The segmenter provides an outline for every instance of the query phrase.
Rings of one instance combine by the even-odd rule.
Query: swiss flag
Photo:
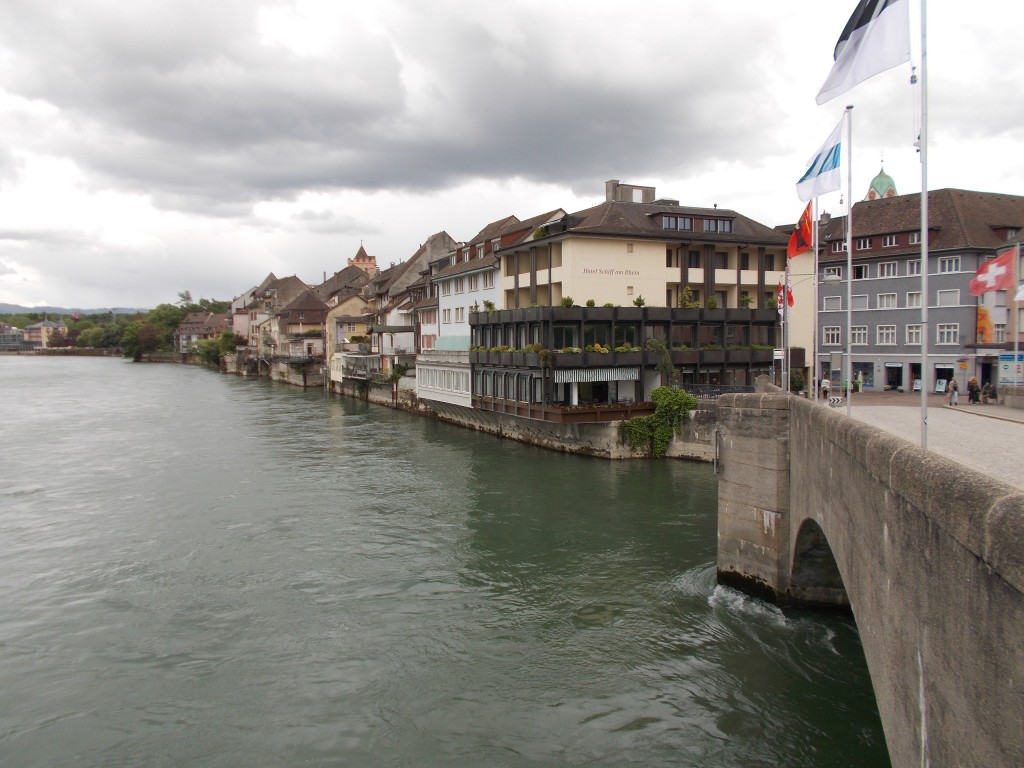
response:
[[[970,282],[969,288],[971,296],[978,296],[984,293],[999,290],[1007,290],[1015,286],[1013,259],[1018,247],[1014,246],[998,253],[996,257],[986,262],[978,269],[975,277]]]

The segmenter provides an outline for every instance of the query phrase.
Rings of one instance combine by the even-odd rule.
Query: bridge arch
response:
[[[800,525],[794,542],[788,593],[791,599],[811,606],[848,608],[850,604],[839,568],[825,533],[816,520],[807,517]]]

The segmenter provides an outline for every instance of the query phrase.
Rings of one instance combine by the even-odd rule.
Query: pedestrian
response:
[[[955,378],[951,379],[949,384],[950,400],[950,406],[958,406],[958,386],[957,382]]]
[[[823,378],[821,384],[821,388],[822,398],[826,400],[829,398],[831,385],[829,378]]]
[[[967,385],[969,400],[969,404],[975,404],[980,403],[980,386],[976,377],[971,377]]]
[[[992,386],[991,382],[987,382],[983,386],[981,392],[982,404],[987,404],[993,399],[992,392]]]

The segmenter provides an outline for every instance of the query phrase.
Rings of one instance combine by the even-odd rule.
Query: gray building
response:
[[[953,189],[929,191],[928,328],[922,328],[920,194],[885,197],[855,203],[853,214],[851,358],[853,380],[865,388],[913,390],[921,375],[921,339],[926,338],[929,389],[944,391],[944,384],[955,375],[963,390],[966,379],[976,375],[981,383],[1000,381],[1001,359],[1013,350],[1013,334],[1021,327],[1020,308],[1014,305],[1013,292],[999,291],[973,297],[968,287],[979,266],[1005,248],[1015,246],[1024,230],[1024,197]],[[847,265],[845,217],[829,218],[826,214],[819,223],[819,284],[817,372],[841,386],[844,368],[837,364],[847,347]],[[830,274],[840,278],[840,282],[826,283]]]

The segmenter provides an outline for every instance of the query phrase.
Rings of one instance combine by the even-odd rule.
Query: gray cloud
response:
[[[516,177],[577,187],[628,169],[637,175],[701,169],[724,150],[736,151],[751,121],[768,124],[773,99],[745,100],[742,120],[732,114],[748,93],[757,70],[742,71],[732,50],[756,43],[757,29],[732,30],[710,23],[705,33],[664,48],[671,35],[650,47],[627,43],[600,21],[577,16],[574,9],[525,5],[502,25],[484,24],[486,13],[476,6],[401,4],[385,17],[387,33],[368,27],[348,31],[349,47],[322,57],[303,56],[260,41],[257,6],[249,3],[155,2],[112,6],[84,3],[57,5],[14,1],[5,5],[0,34],[13,57],[9,85],[26,97],[53,104],[60,110],[66,127],[49,140],[111,186],[148,193],[159,207],[225,217],[243,216],[257,200],[292,199],[303,190],[422,190],[443,188],[467,179]],[[594,35],[608,44],[595,50]]]

